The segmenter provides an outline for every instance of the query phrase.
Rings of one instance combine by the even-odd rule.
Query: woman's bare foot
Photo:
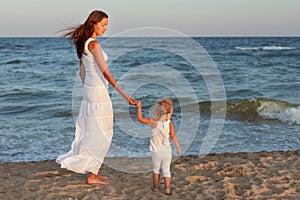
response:
[[[113,178],[111,176],[107,176],[97,175],[100,179],[107,180],[111,180]]]
[[[107,182],[108,178],[109,177],[106,177],[98,175],[91,173],[90,172],[87,180],[87,184],[91,185],[94,184],[108,185],[111,183]]]

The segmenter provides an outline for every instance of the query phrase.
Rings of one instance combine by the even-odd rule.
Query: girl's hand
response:
[[[182,153],[181,149],[177,149],[177,153],[178,155],[182,155]]]
[[[142,103],[139,99],[136,104],[136,106],[141,107],[142,105]]]

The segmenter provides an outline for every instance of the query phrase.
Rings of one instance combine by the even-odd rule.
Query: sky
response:
[[[150,0],[52,0],[1,0],[0,5],[0,37],[54,37],[62,35],[58,31],[83,23],[84,23],[90,12],[97,9],[105,11],[109,16],[109,23],[108,30],[105,36],[112,36],[124,31],[146,27],[159,27],[172,30],[177,31],[189,36],[300,36],[300,0]]]

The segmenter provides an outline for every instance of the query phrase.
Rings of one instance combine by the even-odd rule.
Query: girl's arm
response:
[[[150,118],[144,118],[142,114],[142,105],[141,101],[137,101],[137,104],[136,104],[138,108],[137,111],[137,120],[142,123],[145,124],[152,124],[152,119]]]
[[[169,125],[170,127],[170,136],[177,149],[177,154],[180,155],[182,154],[181,148],[177,137],[174,129],[174,125],[172,121],[171,121]]]
[[[130,105],[136,105],[136,101],[130,96],[125,93],[117,83],[113,76],[111,74],[106,63],[105,59],[104,59],[100,43],[96,41],[93,41],[89,43],[88,48],[89,50],[93,55],[100,70],[104,76],[107,81],[128,101]]]
[[[80,63],[80,69],[79,73],[82,83],[83,85],[85,81],[85,71],[84,66],[81,60]]]

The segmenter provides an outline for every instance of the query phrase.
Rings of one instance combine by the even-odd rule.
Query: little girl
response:
[[[172,99],[168,98],[158,99],[152,110],[153,118],[143,118],[142,111],[142,105],[141,101],[137,101],[138,110],[137,117],[138,121],[144,124],[151,124],[152,133],[150,139],[150,151],[152,152],[153,174],[153,186],[152,190],[155,192],[158,191],[158,186],[160,175],[160,169],[163,173],[165,187],[164,192],[167,195],[171,195],[170,186],[170,180],[171,176],[170,171],[170,166],[172,158],[172,154],[171,145],[169,139],[170,136],[177,149],[178,156],[182,153],[176,134],[174,130],[174,126],[170,119],[173,111],[172,104]]]

